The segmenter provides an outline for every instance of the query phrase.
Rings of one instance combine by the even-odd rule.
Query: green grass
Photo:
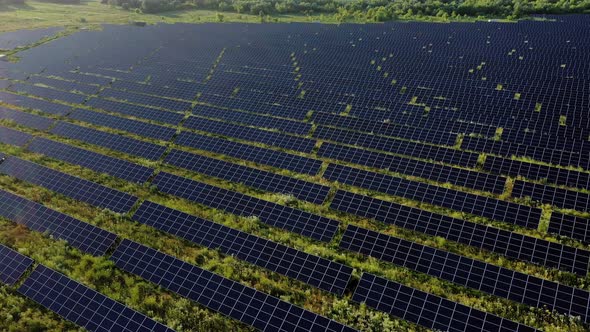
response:
[[[151,24],[158,23],[174,23],[179,22],[194,23],[217,22],[217,12],[209,10],[183,10],[154,14],[137,13],[132,10],[125,10],[102,4],[97,0],[89,0],[77,5],[60,4],[32,1],[28,1],[23,5],[0,5],[0,31],[9,31],[57,26],[74,27],[89,27],[104,23],[125,24],[131,21],[143,21]],[[310,16],[302,15],[275,15],[271,17],[271,21],[286,22],[313,22],[320,21],[324,23],[334,23],[338,21],[331,15],[324,16],[319,14]],[[223,22],[244,22],[259,23],[261,18],[257,15],[242,14],[223,12]]]

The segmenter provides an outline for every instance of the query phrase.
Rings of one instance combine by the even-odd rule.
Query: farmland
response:
[[[59,28],[49,28],[56,19],[15,21],[6,30],[31,29],[0,34],[0,47],[8,57],[0,66],[0,330],[102,330],[249,331],[257,330],[404,331],[450,330],[455,331],[587,331],[589,326],[590,110],[590,18],[582,15],[554,16],[510,23],[496,22],[389,22],[381,24],[257,23],[183,23],[182,15],[171,20],[141,14],[146,26],[128,25],[129,17],[98,16],[76,21],[68,16]]]

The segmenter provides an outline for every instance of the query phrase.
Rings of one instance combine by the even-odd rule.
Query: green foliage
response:
[[[332,13],[337,21],[360,20],[364,21],[381,22],[398,18],[409,19],[407,18],[424,17],[439,20],[446,20],[463,16],[482,18],[491,17],[499,17],[515,19],[528,14],[539,13],[579,13],[590,9],[590,2],[586,0],[578,0],[568,1],[562,0],[550,2],[545,0],[477,0],[442,1],[438,0],[406,0],[396,1],[374,0],[370,1],[364,0],[347,1],[343,0],[179,0],[175,1],[167,0],[142,0],[141,7],[144,12],[151,13],[171,10],[179,8],[182,3],[194,5],[198,8],[265,16],[271,14],[299,14],[308,15],[320,13]],[[108,0],[127,3],[126,7],[137,8],[132,4],[139,0]]]

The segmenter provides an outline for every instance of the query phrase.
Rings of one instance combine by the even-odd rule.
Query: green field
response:
[[[141,21],[151,23],[168,23],[183,22],[192,23],[219,22],[217,12],[208,10],[186,10],[166,12],[158,14],[151,14],[137,13],[131,10],[125,10],[102,4],[97,0],[89,0],[76,5],[61,4],[45,2],[28,1],[23,5],[0,5],[0,31],[12,31],[22,29],[40,28],[57,26],[74,27],[86,27],[104,23],[125,24],[131,21]],[[313,22],[320,21],[324,23],[336,23],[335,18],[331,15],[324,16],[320,15],[275,15],[271,17],[271,22]],[[259,23],[261,18],[257,15],[242,14],[223,12],[223,22],[246,22]]]

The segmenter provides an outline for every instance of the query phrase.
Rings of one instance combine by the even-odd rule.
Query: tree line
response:
[[[126,9],[136,9],[143,12],[152,13],[189,8],[213,10],[223,12],[229,12],[258,15],[263,16],[277,14],[301,14],[305,15],[320,14],[332,14],[340,21],[354,20],[377,21],[421,17],[436,17],[444,19],[464,17],[505,18],[513,19],[532,14],[558,14],[590,12],[590,0],[398,0],[394,1],[382,0],[354,0],[350,1],[342,0],[101,0],[105,3]]]

